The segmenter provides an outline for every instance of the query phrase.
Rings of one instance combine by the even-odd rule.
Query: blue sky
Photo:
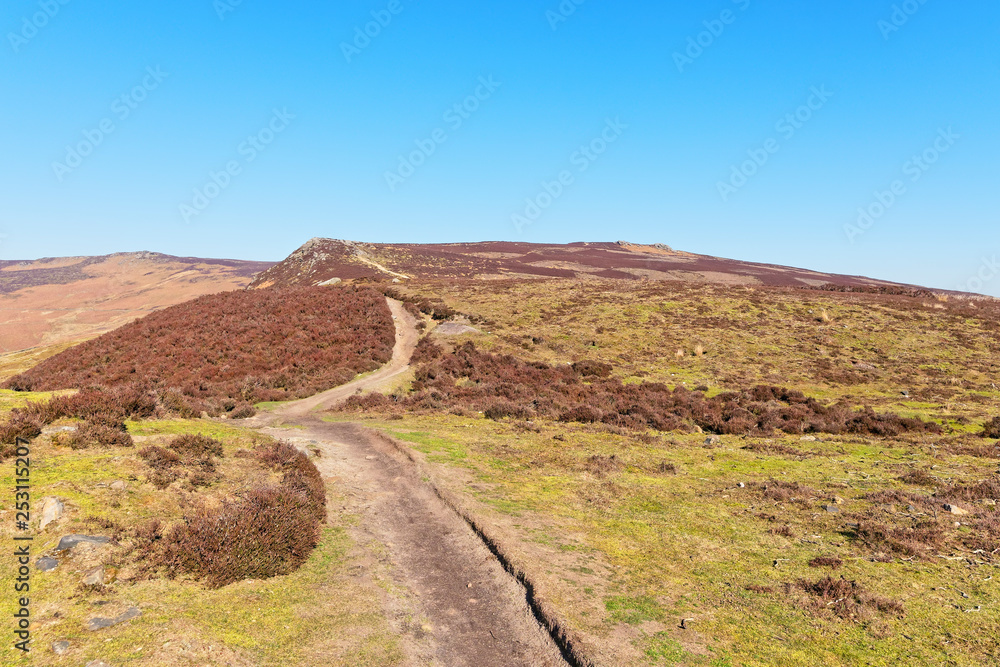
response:
[[[14,259],[146,249],[180,255],[279,260],[314,235],[385,242],[625,240],[663,243],[695,252],[1000,295],[997,165],[1000,138],[1000,3],[986,2],[847,0],[836,4],[732,0],[610,3],[593,0],[451,3],[422,0],[271,3],[252,0],[180,0],[170,3],[86,3],[81,0],[7,0],[0,11],[0,119],[2,123],[0,258]]]

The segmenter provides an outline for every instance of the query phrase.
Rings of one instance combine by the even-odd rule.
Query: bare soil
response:
[[[558,647],[533,614],[525,588],[507,572],[490,549],[422,477],[418,466],[384,437],[352,423],[326,423],[309,413],[332,407],[357,392],[377,389],[407,370],[410,356],[419,338],[413,319],[398,302],[389,300],[397,325],[397,340],[392,361],[376,373],[323,394],[282,406],[278,411],[247,421],[263,432],[320,453],[313,460],[326,479],[348,500],[342,508],[330,507],[329,512],[340,511],[362,517],[350,535],[372,560],[387,560],[395,589],[384,594],[385,612],[401,637],[410,665],[544,667],[566,665]]]

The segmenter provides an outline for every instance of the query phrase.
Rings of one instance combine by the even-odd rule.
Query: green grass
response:
[[[356,577],[358,556],[345,529],[357,519],[347,513],[334,513],[320,544],[303,567],[288,576],[240,582],[215,591],[185,580],[145,580],[133,578],[131,565],[122,570],[123,577],[102,591],[87,591],[80,586],[79,562],[70,560],[51,573],[32,572],[33,658],[21,658],[10,651],[2,663],[14,665],[44,664],[56,667],[78,665],[100,658],[115,664],[200,665],[248,664],[261,665],[334,665],[376,667],[403,663],[398,640],[382,613],[379,572],[371,572],[371,580]],[[136,455],[138,448],[73,450],[52,446],[44,436],[32,444],[32,500],[36,512],[44,496],[57,496],[66,504],[66,517],[34,540],[32,561],[67,533],[108,534],[107,530],[84,522],[87,517],[109,518],[128,528],[155,518],[168,522],[180,520],[201,498],[229,495],[267,473],[248,459],[233,456],[238,449],[248,449],[268,438],[229,425],[199,420],[129,422],[132,435],[166,439],[182,433],[204,434],[223,440],[226,456],[217,463],[222,479],[195,495],[172,488],[161,492],[145,481],[150,471]],[[144,613],[132,622],[94,633],[84,630],[86,620],[96,615],[112,616],[132,604]],[[68,655],[58,658],[47,649],[51,641],[68,639],[73,647]],[[14,461],[6,461],[0,471],[0,487],[13,488]],[[9,619],[13,613],[14,595],[0,596],[0,613]],[[6,566],[0,573],[0,588],[12,591],[14,570]],[[0,526],[0,539],[12,545],[12,518]],[[112,491],[109,484],[117,479],[128,483],[126,491]],[[335,486],[327,488],[331,504],[341,501]]]
[[[931,466],[942,479],[973,480],[995,472],[995,462],[967,457],[939,458],[927,447],[905,442],[826,437],[815,443],[788,437],[773,440],[814,455],[803,459],[744,450],[747,440],[725,436],[720,448],[704,448],[704,436],[668,436],[650,443],[588,427],[542,424],[538,433],[514,428],[514,424],[447,416],[412,416],[400,421],[371,423],[423,452],[439,483],[456,484],[447,469],[463,469],[476,485],[451,488],[476,503],[480,513],[500,525],[512,526],[526,567],[571,626],[601,642],[622,625],[639,634],[634,650],[653,664],[728,665],[986,664],[996,657],[1000,615],[961,612],[952,607],[996,609],[1000,599],[990,565],[972,568],[940,558],[882,563],[844,534],[847,515],[871,506],[860,497],[872,489],[907,487],[895,479],[906,469]],[[807,596],[796,588],[786,594],[783,585],[803,579],[818,580],[829,571],[808,567],[808,561],[820,555],[838,555],[846,563],[835,575],[858,581],[873,593],[901,601],[907,610],[904,620],[882,615],[863,623],[848,622],[822,610],[810,611]],[[796,481],[819,492],[802,505],[769,501],[737,485],[771,479]],[[588,468],[590,457],[613,455],[623,464],[617,471],[597,475]],[[672,630],[682,618],[688,618],[697,638],[677,646]],[[844,500],[838,515],[822,509],[836,495]],[[770,528],[790,525],[793,537],[770,534]],[[657,472],[661,461],[676,465],[678,475]],[[774,588],[772,594],[747,591],[750,585]],[[761,514],[776,515],[775,524],[757,517]]]

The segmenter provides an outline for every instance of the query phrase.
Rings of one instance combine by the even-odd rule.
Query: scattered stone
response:
[[[82,583],[88,586],[103,586],[106,582],[107,574],[105,568],[102,566],[98,566],[87,571],[84,575]]]
[[[816,442],[818,439],[814,436],[804,436],[800,438],[800,441],[805,442]]]
[[[916,511],[916,508],[912,504],[907,506],[907,511],[912,512]]]
[[[36,562],[36,568],[38,571],[45,572],[52,571],[58,567],[59,563],[55,558],[49,557],[41,557]]]
[[[839,496],[835,496],[831,499],[834,504],[839,505],[840,505],[844,504],[845,500]]]
[[[331,286],[339,284],[343,281],[341,280],[343,279],[335,277],[328,280],[317,283],[317,286]]]
[[[908,397],[910,396],[909,392],[904,390],[900,392],[902,397]]]
[[[120,480],[112,483],[110,486],[111,489],[117,491],[124,491],[128,486],[126,482]]]
[[[439,325],[434,329],[434,333],[447,336],[467,334],[468,333],[479,333],[479,329],[456,322],[446,322]]]
[[[705,440],[705,445],[716,445],[721,443],[721,437],[717,435],[712,435]]]
[[[65,508],[63,503],[58,499],[54,497],[47,497],[42,500],[40,512],[41,517],[38,529],[43,530],[52,523],[59,520],[63,516]]]
[[[107,545],[111,541],[109,537],[99,536],[90,536],[73,534],[62,537],[56,547],[56,551],[64,551],[71,550],[81,544],[90,544],[100,546]]]
[[[63,655],[69,651],[70,645],[70,641],[61,640],[52,643],[51,648],[54,653],[58,655]]]
[[[969,512],[955,505],[945,504],[944,506],[944,510],[954,515],[965,515],[969,514]]]
[[[136,607],[131,607],[126,611],[119,615],[113,618],[106,618],[96,617],[89,620],[86,625],[87,631],[96,631],[117,625],[139,617],[142,613],[140,609]]]
[[[824,507],[824,508],[827,513],[835,514],[840,512],[840,508],[835,505],[828,505]]]

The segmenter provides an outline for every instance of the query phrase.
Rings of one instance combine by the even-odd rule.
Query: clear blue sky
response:
[[[615,3],[593,0],[448,3],[433,0],[299,2],[177,0],[169,3],[85,3],[83,0],[7,0],[0,11],[0,259],[153,250],[177,255],[279,260],[313,235],[385,242],[442,242],[503,239],[568,243],[577,240],[660,242],[699,253],[864,275],[954,289],[982,273],[981,291],[1000,296],[1000,273],[987,265],[1000,253],[997,156],[1000,155],[1000,2],[846,0],[844,3],[764,2],[762,0]],[[431,156],[416,155],[413,173],[399,166],[421,141]],[[880,213],[877,191],[888,204],[881,213],[857,226],[860,207]],[[541,184],[566,179],[560,195],[551,199]],[[516,225],[511,216],[535,216],[529,225]],[[101,124],[114,130],[97,143]],[[801,114],[795,125],[783,123],[787,114]],[[67,156],[67,146],[90,154]],[[377,35],[365,41],[355,29]]]

